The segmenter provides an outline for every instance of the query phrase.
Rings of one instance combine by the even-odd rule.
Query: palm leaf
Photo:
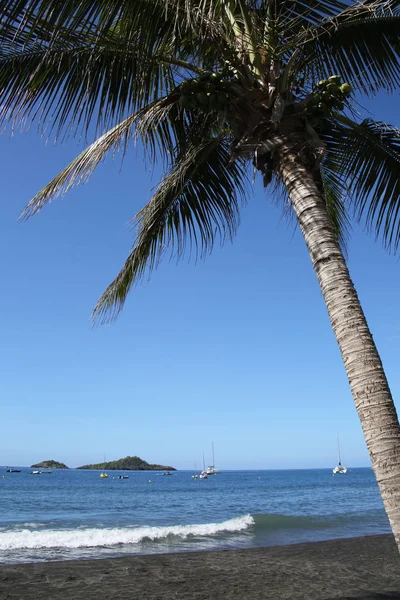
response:
[[[45,205],[58,196],[63,196],[73,187],[79,183],[86,182],[94,170],[111,149],[116,150],[122,146],[125,150],[128,140],[132,135],[132,129],[141,115],[142,111],[140,113],[132,115],[114,127],[99,138],[87,148],[47,185],[39,191],[27,205],[21,214],[21,219],[26,219],[32,216],[41,210]]]
[[[98,302],[93,313],[93,318],[105,321],[108,317],[115,318],[119,313],[133,284],[142,278],[146,270],[150,271],[156,266],[168,247],[179,258],[184,252],[187,243],[195,246],[202,257],[211,250],[218,236],[222,242],[227,238],[231,238],[237,229],[239,217],[239,197],[244,198],[246,177],[245,164],[242,160],[232,162],[227,143],[220,138],[214,138],[189,146],[184,156],[180,157],[173,168],[161,183],[150,202],[136,216],[137,235],[136,242],[119,275],[109,286]]]
[[[86,130],[97,112],[97,129],[103,129],[158,98],[175,87],[174,67],[165,55],[153,51],[147,55],[141,44],[140,34],[132,44],[105,38],[93,45],[89,43],[70,43],[61,39],[50,48],[37,43],[26,46],[4,45],[0,54],[0,84],[2,102],[1,119],[16,119],[37,118],[44,126],[49,119],[58,125],[58,131],[67,124],[70,130],[83,122]]]
[[[191,120],[181,109],[176,101],[176,96],[172,95],[158,100],[126,118],[97,139],[91,144],[60,173],[54,179],[35,195],[22,212],[21,218],[26,219],[37,213],[48,203],[56,197],[65,195],[71,188],[87,181],[100,162],[106,157],[107,153],[122,150],[124,156],[130,139],[141,139],[144,151],[150,153],[150,159],[153,163],[160,155],[166,160],[171,162],[171,158],[184,151],[188,143],[188,139],[195,131],[197,136],[205,131],[209,135],[213,130],[212,123],[200,113],[193,112]]]
[[[335,156],[337,163],[336,174],[346,188],[350,199],[355,208],[358,218],[365,221],[369,230],[374,230],[377,236],[381,235],[386,248],[397,251],[400,241],[400,130],[384,123],[368,119],[358,123],[343,115],[335,115],[328,132],[321,136],[327,145],[328,152]]]
[[[299,50],[298,69],[312,74],[315,80],[337,73],[346,81],[351,83],[355,88],[366,93],[375,93],[381,89],[392,91],[400,84],[400,65],[398,52],[400,39],[400,23],[399,4],[397,0],[389,0],[389,2],[365,1],[355,5],[350,5],[338,15],[309,28],[290,42]]]

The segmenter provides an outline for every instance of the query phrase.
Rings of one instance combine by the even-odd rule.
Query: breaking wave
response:
[[[156,527],[146,526],[142,527],[66,529],[33,531],[29,529],[21,529],[0,533],[0,550],[55,548],[66,548],[71,549],[82,548],[105,547],[124,545],[135,545],[148,541],[156,541],[176,538],[180,539],[210,537],[220,534],[240,532],[254,525],[254,519],[250,514],[218,523],[165,526]]]

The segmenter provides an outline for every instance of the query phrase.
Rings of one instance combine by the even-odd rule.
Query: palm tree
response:
[[[40,210],[46,203],[88,177],[108,151],[126,150],[130,141],[139,139],[152,162],[162,157],[166,174],[149,203],[137,214],[137,239],[119,275],[108,287],[94,308],[94,317],[103,320],[117,316],[133,284],[156,265],[168,248],[181,257],[187,243],[195,245],[201,255],[210,251],[216,238],[231,238],[238,225],[240,201],[246,195],[250,170],[262,176],[265,187],[281,188],[303,234],[318,279],[344,363],[373,466],[396,541],[400,548],[400,430],[396,411],[379,356],[345,262],[344,251],[348,206],[382,237],[387,247],[397,251],[400,238],[400,131],[382,122],[361,118],[354,95],[374,96],[379,91],[393,92],[400,82],[399,59],[400,12],[397,0],[110,0],[0,0],[2,23],[0,65],[1,113],[3,122],[28,122],[35,120],[55,134],[95,131],[99,137],[30,201],[22,215],[27,218]]]

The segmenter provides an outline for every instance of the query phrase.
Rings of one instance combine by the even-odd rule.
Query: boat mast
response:
[[[215,464],[214,451],[214,445],[212,441],[212,454],[213,460],[212,464],[213,468],[215,468]]]
[[[337,432],[337,437],[338,453],[338,457],[339,461],[338,464],[341,465],[341,461],[340,448],[339,438],[339,434]]]

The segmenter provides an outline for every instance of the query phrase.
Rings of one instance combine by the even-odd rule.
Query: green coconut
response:
[[[202,106],[207,106],[208,104],[208,95],[204,92],[197,92],[195,96],[198,103]]]
[[[325,87],[327,83],[327,80],[320,80],[318,83],[318,88],[321,89]]]
[[[331,75],[333,76],[329,77],[328,82],[331,83],[335,84],[339,86],[340,85],[341,77],[338,75]]]
[[[208,96],[208,106],[210,110],[217,110],[218,108],[218,95],[214,93],[210,93]]]
[[[182,93],[188,93],[190,89],[191,85],[191,82],[189,81],[184,81],[180,86]]]
[[[320,101],[321,103],[322,98],[322,94],[314,94],[310,100],[309,103],[311,105],[318,105]]]
[[[216,81],[217,81],[221,80],[222,76],[220,73],[212,73],[210,77],[211,80],[215,82]]]
[[[348,83],[344,83],[340,86],[340,90],[344,96],[349,96],[352,92],[352,86]]]
[[[337,94],[339,90],[338,84],[332,82],[327,85],[327,88],[326,88],[329,93],[333,95]]]
[[[317,114],[321,115],[322,116],[327,116],[329,113],[329,107],[327,107],[327,105],[323,103],[319,103],[317,107]]]
[[[182,94],[179,98],[179,103],[183,109],[188,109],[192,108],[192,98],[190,95]]]

